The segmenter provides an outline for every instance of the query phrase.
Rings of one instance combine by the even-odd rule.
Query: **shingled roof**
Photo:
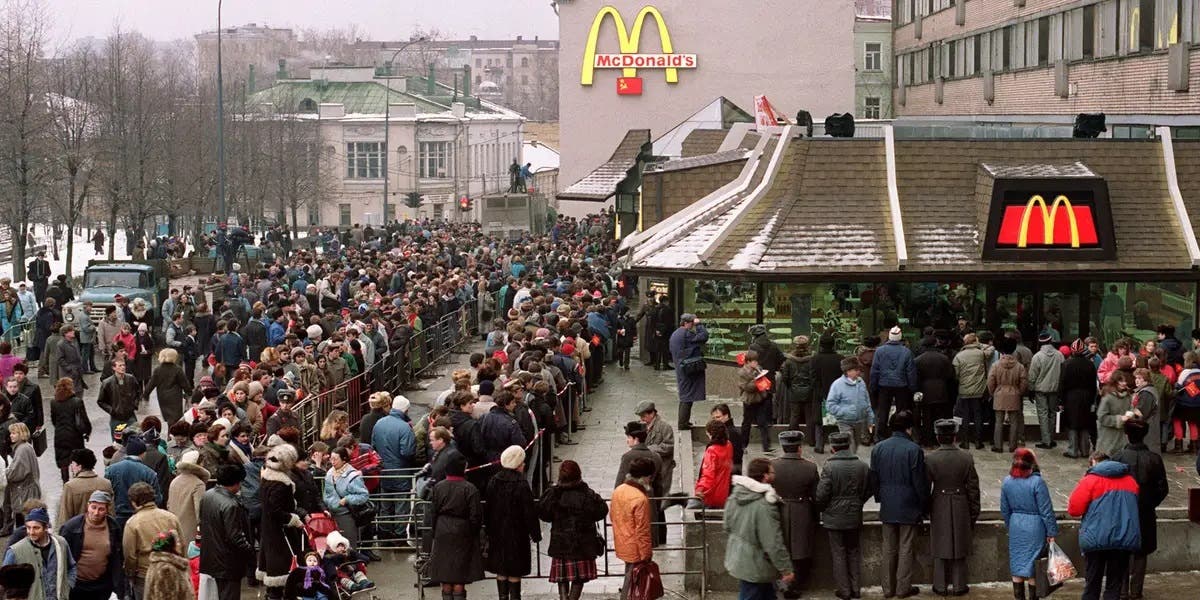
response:
[[[650,142],[650,129],[635,129],[629,130],[608,161],[601,165],[584,177],[557,194],[557,198],[569,200],[604,201],[616,194],[618,186],[630,175],[630,171],[637,167],[639,157],[645,152],[649,152]]]
[[[791,139],[774,173],[766,173],[766,160],[750,159],[750,189],[768,180],[771,187],[752,200],[747,193],[721,204],[707,198],[710,210],[693,210],[634,240],[632,269],[648,272],[809,278],[828,277],[840,273],[914,272],[923,274],[1088,272],[1191,271],[1191,259],[1167,183],[1162,144],[1156,141],[1048,139],[1020,140],[901,140],[894,142],[897,192],[908,262],[899,261],[888,192],[886,148],[884,139]],[[995,179],[1102,176],[1108,188],[1117,252],[1113,260],[984,260],[982,248]],[[1176,142],[1175,155],[1181,190],[1196,233],[1200,236],[1200,142]],[[668,234],[665,230],[691,229],[692,235]],[[678,238],[663,246],[669,235]]]

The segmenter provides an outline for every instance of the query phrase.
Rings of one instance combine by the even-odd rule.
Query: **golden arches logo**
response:
[[[1034,195],[1028,202],[1022,215],[1017,242],[1017,247],[1026,248],[1028,244],[1028,235],[1029,223],[1034,211],[1035,207],[1040,208],[1042,214],[1043,230],[1043,245],[1054,245],[1054,231],[1057,214],[1060,208],[1064,209],[1068,217],[1071,237],[1071,248],[1080,248],[1080,239],[1078,225],[1071,202],[1065,195],[1058,195],[1048,208],[1044,198],[1040,195]]]
[[[581,85],[592,85],[593,80],[599,31],[605,19],[611,17],[616,27],[620,52],[624,54],[635,54],[639,52],[640,38],[647,17],[653,17],[656,22],[661,43],[662,54],[674,54],[669,32],[661,14],[656,7],[649,6],[643,7],[636,16],[631,29],[627,29],[620,12],[614,6],[603,6],[596,15],[592,23],[586,43],[583,59],[581,81]],[[665,67],[665,74],[667,83],[678,83],[678,72],[676,67]],[[638,68],[623,68],[623,77],[636,77]]]

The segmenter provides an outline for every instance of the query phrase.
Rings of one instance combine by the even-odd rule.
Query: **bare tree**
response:
[[[198,84],[198,76],[191,58],[193,50],[191,44],[184,42],[161,54],[164,73],[163,84],[168,95],[174,99],[170,108],[163,117],[163,127],[159,127],[157,143],[160,149],[159,204],[167,208],[169,231],[174,235],[186,230],[179,222],[181,218],[191,226],[186,229],[195,241],[201,236],[204,218],[214,214],[217,177],[215,159],[215,131],[209,122],[214,102],[212,91]]]
[[[331,177],[324,172],[320,158],[321,148],[318,122],[301,114],[275,111],[275,107],[259,107],[246,122],[255,124],[262,134],[263,148],[269,171],[269,188],[276,206],[276,222],[285,225],[290,214],[293,236],[300,226],[299,208],[317,208],[328,196]],[[297,107],[298,98],[282,98],[282,106]]]
[[[0,191],[0,215],[7,223],[12,233],[12,256],[15,279],[25,279],[25,236],[34,215],[45,197],[45,189],[51,175],[46,134],[51,124],[45,100],[47,92],[42,54],[48,20],[45,6],[39,0],[10,0],[0,10],[0,116]]]
[[[92,190],[92,176],[95,164],[98,127],[97,110],[87,101],[95,95],[97,57],[88,44],[79,44],[59,60],[50,77],[50,90],[47,97],[51,119],[50,135],[55,151],[54,164],[57,170],[55,191],[49,197],[55,224],[65,225],[67,231],[65,272],[72,273],[74,230],[81,217]]]

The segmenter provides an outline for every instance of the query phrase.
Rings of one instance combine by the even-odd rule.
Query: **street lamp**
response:
[[[217,96],[218,119],[217,128],[218,145],[217,150],[219,175],[219,223],[227,222],[226,200],[225,164],[223,130],[224,113],[223,104],[222,46],[222,32],[221,13],[223,0],[218,0],[217,25]]]
[[[390,90],[390,79],[392,75],[392,65],[397,56],[408,47],[415,43],[427,41],[427,37],[423,36],[412,40],[400,46],[392,55],[387,64],[389,81],[385,85],[385,107],[383,167],[384,182],[383,191],[382,215],[383,227],[387,228],[389,184],[390,178]]]

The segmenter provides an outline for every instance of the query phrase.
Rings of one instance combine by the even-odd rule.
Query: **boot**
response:
[[[1012,584],[1013,588],[1014,600],[1027,600],[1025,585],[1023,582],[1013,582]]]
[[[452,594],[452,600],[466,600],[467,595],[465,590],[461,592],[456,592]]]
[[[509,581],[509,586],[508,600],[521,600],[521,581]]]
[[[1173,454],[1183,454],[1182,445],[1182,441],[1183,440],[1179,439],[1174,440],[1174,445],[1172,451]]]
[[[504,579],[496,578],[496,585],[498,593],[498,600],[509,600],[510,582]]]
[[[1039,595],[1038,597],[1036,582],[1028,585],[1028,600],[1039,600]]]

